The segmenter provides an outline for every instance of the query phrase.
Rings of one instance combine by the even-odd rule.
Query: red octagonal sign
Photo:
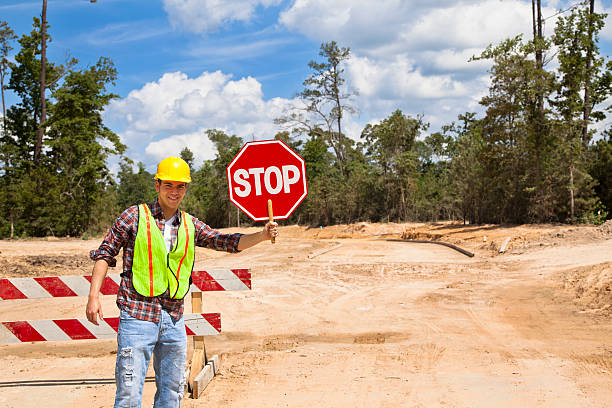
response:
[[[228,187],[230,200],[255,221],[268,220],[267,205],[268,199],[272,200],[275,219],[287,219],[307,195],[306,173],[304,160],[284,143],[279,140],[266,140],[246,143],[227,168]]]

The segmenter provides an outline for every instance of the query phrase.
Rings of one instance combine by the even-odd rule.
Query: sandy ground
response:
[[[601,226],[465,226],[448,224],[359,224],[323,228],[283,227],[276,244],[265,243],[236,255],[198,249],[196,268],[249,267],[253,275],[253,291],[204,293],[204,311],[221,313],[223,334],[205,338],[208,355],[219,354],[221,369],[199,400],[185,398],[183,407],[607,407],[612,406],[612,223]],[[111,407],[114,398],[115,340],[80,341],[0,345],[0,407]],[[100,240],[55,239],[51,240],[0,241],[0,277],[47,276],[90,273],[92,265],[86,255]],[[84,316],[85,298],[37,300],[0,301],[1,321]],[[458,245],[476,255],[471,258],[445,246],[392,241],[401,237],[415,239],[434,239]],[[143,406],[151,406],[155,389],[154,383],[145,383]],[[103,299],[105,316],[118,315],[112,295]],[[88,384],[66,384],[67,380],[95,379]],[[510,236],[506,253],[500,254],[499,249]],[[314,257],[324,248],[337,248]]]

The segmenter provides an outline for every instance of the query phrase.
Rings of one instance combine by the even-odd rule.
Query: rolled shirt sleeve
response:
[[[116,266],[116,257],[123,246],[127,243],[130,236],[130,232],[134,229],[134,225],[137,225],[138,211],[138,206],[132,206],[125,210],[115,221],[112,226],[106,234],[98,249],[90,251],[90,259],[96,261],[102,259],[106,261],[110,267]]]

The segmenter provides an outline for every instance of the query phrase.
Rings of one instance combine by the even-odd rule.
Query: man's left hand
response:
[[[271,221],[267,223],[266,224],[262,232],[263,234],[264,240],[268,240],[272,238],[273,237],[277,237],[278,235],[278,225],[275,221]]]

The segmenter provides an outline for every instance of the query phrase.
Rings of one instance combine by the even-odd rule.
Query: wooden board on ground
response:
[[[192,398],[197,399],[200,397],[207,386],[212,380],[216,374],[218,370],[219,364],[218,356],[214,355],[208,362],[202,371],[194,378],[192,392]]]

